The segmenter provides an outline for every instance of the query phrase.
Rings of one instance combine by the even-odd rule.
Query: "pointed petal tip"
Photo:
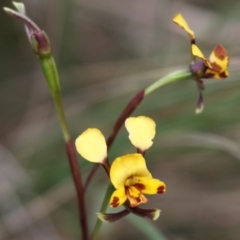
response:
[[[204,109],[204,107],[200,108],[196,108],[195,113],[198,114],[202,113]]]
[[[100,213],[96,213],[97,216],[102,222],[109,223],[111,222],[109,221],[107,216],[103,213],[99,212]]]
[[[7,7],[3,7],[3,10],[8,13],[11,13],[13,11],[11,9]]]
[[[22,3],[13,1],[12,3],[14,6],[20,13],[25,14],[25,5]]]
[[[155,221],[160,217],[161,210],[160,209],[156,209],[155,213],[153,213],[153,216],[152,220]]]
[[[116,221],[124,217],[129,214],[131,213],[126,209],[125,209],[121,211],[116,213],[104,213],[102,212],[96,213],[99,219],[103,222],[107,223],[111,223]]]
[[[194,33],[190,28],[188,25],[188,24],[184,18],[179,12],[178,15],[177,13],[173,19],[174,24],[175,23],[185,30],[186,33],[190,36],[191,40],[196,41],[194,40],[195,38]]]
[[[161,211],[160,209],[144,209],[137,207],[136,208],[132,208],[132,213],[133,213],[138,216],[141,217],[149,219],[155,221],[159,218]]]
[[[199,114],[203,111],[204,107],[204,102],[202,93],[200,90],[198,98],[197,105],[195,112],[197,114]]]

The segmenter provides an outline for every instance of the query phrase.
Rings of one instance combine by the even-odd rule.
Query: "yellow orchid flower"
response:
[[[115,159],[112,164],[110,170],[110,178],[113,185],[116,189],[113,193],[110,200],[110,206],[114,208],[121,205],[128,199],[131,207],[135,207],[142,203],[147,203],[148,199],[143,194],[158,194],[166,192],[166,185],[161,181],[157,179],[152,178],[151,174],[147,169],[144,157],[140,154],[135,154],[129,154]]]
[[[227,68],[228,68],[229,60],[227,52],[224,47],[220,44],[215,47],[208,59],[204,57],[204,56],[200,49],[197,47],[194,32],[190,28],[185,20],[180,13],[173,18],[173,22],[175,23],[185,30],[186,33],[190,36],[191,44],[191,51],[193,58],[192,63],[190,67],[192,71],[195,75],[195,79],[199,88],[199,95],[197,105],[196,113],[200,113],[203,109],[203,97],[201,92],[204,88],[203,82],[202,82],[201,78],[211,78],[220,79],[228,77],[229,74]],[[195,61],[196,56],[203,61],[204,65],[202,65]]]
[[[183,28],[190,37],[191,41],[191,51],[193,56],[202,59],[204,62],[206,67],[206,71],[204,75],[203,74],[203,78],[226,78],[228,75],[227,67],[228,67],[229,60],[227,52],[223,46],[219,44],[215,48],[208,59],[206,59],[201,51],[197,46],[195,43],[195,37],[194,33],[190,28],[185,20],[181,14],[179,13],[173,18],[173,22]]]
[[[142,203],[146,203],[149,201],[143,194],[158,194],[166,191],[166,186],[162,181],[153,178],[151,174],[148,170],[143,155],[148,148],[153,144],[152,139],[154,138],[156,131],[156,124],[151,118],[144,116],[139,116],[137,117],[131,117],[125,120],[125,125],[129,134],[129,138],[132,143],[137,149],[138,153],[125,155],[117,158],[114,160],[109,171],[109,164],[107,160],[107,147],[105,139],[101,131],[95,128],[90,128],[85,131],[77,138],[75,143],[77,151],[85,159],[92,162],[101,163],[109,173],[110,179],[113,185],[116,189],[111,196],[110,203],[111,207],[116,207],[124,203],[128,199],[131,207],[135,207]]]
[[[191,42],[191,47],[192,55],[199,58],[203,60],[207,68],[206,72],[207,71],[209,71],[209,77],[211,72],[211,78],[224,78],[228,76],[227,68],[228,66],[228,57],[227,52],[222,45],[219,45],[215,47],[215,48],[208,59],[205,58],[201,51],[197,46],[195,42],[196,42],[194,32],[192,31],[183,17],[179,12],[173,19],[174,20],[172,21],[185,30],[186,33],[190,36]]]
[[[209,61],[211,65],[211,68],[207,68],[206,72],[205,73],[202,78],[211,78],[220,79],[225,78],[229,76],[228,70],[227,70],[229,62],[229,58],[227,52],[224,47],[220,44],[216,46],[212,52],[209,58]]]

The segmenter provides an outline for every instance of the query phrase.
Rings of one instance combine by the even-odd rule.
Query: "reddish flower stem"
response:
[[[113,143],[120,129],[124,123],[125,121],[131,114],[141,102],[143,100],[145,91],[143,90],[136,95],[135,96],[129,103],[121,114],[117,120],[115,124],[112,132],[107,141],[108,150],[109,150]]]
[[[72,177],[74,181],[75,188],[77,193],[78,207],[80,220],[82,231],[82,240],[88,240],[88,227],[86,211],[85,203],[84,198],[84,189],[81,178],[81,174],[80,172],[74,145],[72,139],[70,139],[66,142],[66,146],[68,158],[71,170]]]
[[[143,90],[142,90],[134,96],[134,98],[130,101],[121,114],[117,120],[114,126],[111,134],[107,140],[107,142],[108,152],[111,147],[120,129],[124,123],[125,121],[132,113],[141,102],[144,98],[145,91]],[[88,176],[85,184],[84,189],[86,191],[89,184],[93,178],[93,177],[97,171],[100,165],[101,164],[95,164],[90,172]]]

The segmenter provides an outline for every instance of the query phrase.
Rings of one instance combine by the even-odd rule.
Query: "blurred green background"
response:
[[[116,119],[128,102],[136,93],[167,73],[186,67],[190,63],[189,41],[188,36],[171,21],[176,13],[181,12],[195,32],[198,45],[207,57],[217,43],[222,43],[228,51],[230,58],[230,77],[222,81],[210,80],[205,81],[206,88],[204,92],[205,110],[200,116],[194,114],[197,97],[197,89],[194,81],[176,83],[158,90],[145,99],[133,115],[146,115],[152,117],[157,123],[157,133],[153,147],[147,152],[147,163],[154,176],[167,183],[167,193],[152,197],[149,206],[160,208],[162,212],[160,217],[153,225],[166,239],[177,240],[199,239],[238,240],[240,235],[240,116],[239,111],[240,99],[239,95],[240,65],[240,18],[239,14],[240,2],[232,0],[227,1],[201,0],[189,1],[143,0],[24,0],[28,15],[50,36],[53,52],[59,69],[64,103],[67,117],[73,138],[88,127],[98,127],[108,136]],[[79,239],[79,227],[75,194],[67,161],[64,144],[55,110],[38,62],[29,45],[22,24],[1,11],[0,46],[0,178],[0,240]],[[104,224],[99,239],[160,239],[153,230],[149,236],[145,231],[150,230],[146,224],[131,216],[112,224]],[[89,216],[89,229],[93,228],[108,181],[104,171],[100,169],[90,187],[86,197]],[[110,159],[135,151],[128,140],[126,130],[122,129],[110,153]],[[93,165],[79,158],[84,180]],[[1,6],[12,7],[11,1],[1,0]]]

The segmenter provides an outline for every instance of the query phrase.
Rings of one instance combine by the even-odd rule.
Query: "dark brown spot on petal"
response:
[[[137,183],[133,186],[136,188],[140,191],[141,191],[145,189],[145,185],[140,183]]]
[[[165,186],[160,186],[159,188],[158,186],[157,193],[159,194],[164,193],[166,189],[165,190]]]
[[[227,71],[226,73],[225,71],[219,74],[219,76],[220,78],[224,78],[228,77]]]
[[[117,207],[119,204],[119,198],[118,197],[114,197],[111,203],[110,204],[113,208]]]
[[[221,60],[224,60],[227,55],[227,52],[224,47],[220,44],[215,47],[214,52],[217,58]]]

